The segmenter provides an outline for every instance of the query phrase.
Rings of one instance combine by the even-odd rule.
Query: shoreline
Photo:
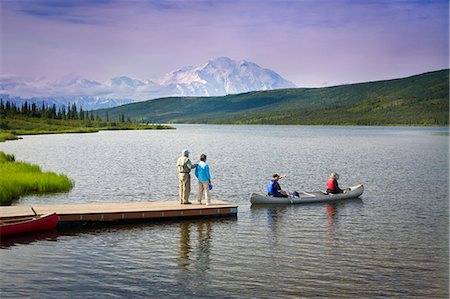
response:
[[[244,123],[196,123],[192,122],[178,123],[170,123],[169,121],[168,125],[220,125],[251,126],[294,126],[317,127],[413,127],[421,127],[450,128],[450,123],[447,125],[443,125],[411,124],[386,124],[380,125],[358,124],[266,124]]]
[[[15,135],[11,132],[0,132],[0,142],[12,141],[24,139],[20,136],[46,135],[63,134],[80,134],[97,133],[101,131],[116,131],[139,130],[174,130],[176,125],[200,125],[227,126],[271,126],[280,127],[284,126],[289,127],[354,127],[352,128],[361,127],[372,127],[383,128],[394,127],[401,128],[399,127],[410,128],[443,128],[450,129],[450,123],[448,126],[428,125],[410,125],[400,124],[378,125],[316,125],[294,124],[244,124],[222,123],[170,123],[166,125],[148,125],[152,127],[134,128],[99,128],[83,130],[43,131],[22,132],[19,130]]]
[[[167,125],[139,125],[140,127],[111,127],[89,128],[82,128],[63,130],[60,131],[56,130],[44,130],[40,131],[28,130],[16,130],[10,131],[0,132],[0,142],[12,141],[21,139],[23,138],[19,136],[45,135],[62,134],[74,134],[97,133],[101,131],[111,131],[134,130],[172,130],[177,128]]]

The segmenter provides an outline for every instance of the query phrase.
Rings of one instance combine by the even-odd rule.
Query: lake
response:
[[[214,186],[213,197],[238,204],[238,217],[230,219],[212,219],[132,224],[40,233],[32,238],[24,237],[1,245],[1,298],[31,297],[36,298],[84,297],[93,298],[135,297],[162,298],[307,298],[317,297],[340,298],[449,298],[449,139],[448,128],[396,127],[333,127],[177,125],[177,130],[159,131],[114,131],[86,134],[24,136],[23,140],[0,143],[0,150],[16,155],[16,159],[41,165],[43,170],[64,173],[76,182],[71,193],[23,197],[17,204],[152,201],[177,200],[178,184],[175,163],[183,148],[190,148],[192,161],[197,161],[200,154],[207,154]],[[327,177],[331,171],[339,172],[341,188],[364,182],[366,190],[361,198],[330,204],[251,206],[249,200],[250,192],[264,193],[267,182],[273,173],[287,174],[287,178],[280,181],[282,187],[290,191],[325,190]],[[197,182],[192,178],[192,201],[196,196]]]

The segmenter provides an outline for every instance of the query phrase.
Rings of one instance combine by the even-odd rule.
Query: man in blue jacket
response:
[[[201,204],[203,198],[203,194],[205,194],[206,205],[210,205],[211,204],[210,195],[211,177],[210,173],[209,166],[206,162],[206,156],[207,155],[203,154],[200,157],[200,161],[197,166],[195,170],[195,174],[199,181],[198,196],[198,203]]]
[[[272,178],[269,182],[267,186],[267,195],[277,197],[289,197],[290,194],[284,190],[282,190],[278,182],[281,179],[286,177],[285,175],[281,175],[281,176],[277,174],[273,174]]]

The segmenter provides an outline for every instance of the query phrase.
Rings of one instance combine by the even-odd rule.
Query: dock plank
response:
[[[23,217],[34,216],[36,215],[31,206],[23,205],[19,205],[21,206],[4,206],[0,207],[0,218],[8,218]]]
[[[46,205],[20,206],[0,207],[0,218],[5,217],[20,216],[32,213],[34,215],[33,209],[39,215],[57,212],[60,222],[76,222],[93,221],[97,222],[108,221],[145,219],[172,218],[194,217],[232,215],[237,215],[237,205],[219,200],[213,200],[211,205],[199,204],[183,205],[176,201],[146,202],[106,203],[68,204]]]

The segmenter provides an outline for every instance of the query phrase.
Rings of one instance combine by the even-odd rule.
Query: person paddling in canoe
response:
[[[327,183],[327,187],[326,194],[336,194],[345,192],[345,190],[340,189],[338,185],[339,174],[335,173],[337,172],[332,172],[329,177]]]
[[[272,179],[268,182],[267,189],[267,195],[277,197],[288,197],[291,195],[286,191],[281,189],[281,187],[279,183],[277,182],[281,179],[286,177],[285,175],[281,175],[281,176],[277,174],[273,174],[272,177]]]

